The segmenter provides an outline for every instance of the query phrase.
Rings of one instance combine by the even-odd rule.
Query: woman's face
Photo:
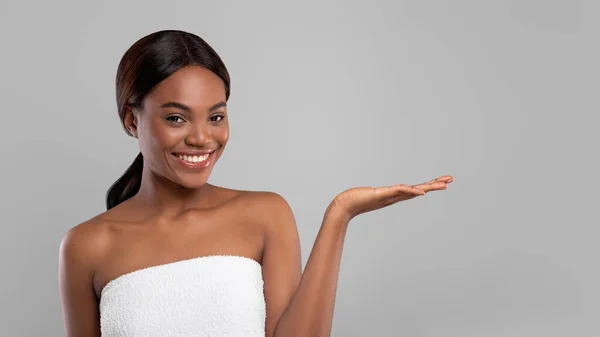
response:
[[[141,108],[127,113],[125,122],[139,142],[145,165],[153,172],[187,188],[198,188],[206,183],[215,163],[223,151],[228,140],[229,134],[224,83],[217,75],[205,68],[193,66],[180,69],[164,80],[145,97]]]

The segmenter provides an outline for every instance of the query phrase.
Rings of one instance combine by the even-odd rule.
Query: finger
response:
[[[450,183],[455,179],[451,176],[447,176],[442,176],[434,179],[426,183],[434,183],[439,182]]]
[[[435,181],[439,181],[447,183],[450,183],[454,181],[454,180],[453,176],[445,175],[447,176],[442,176],[435,179]]]
[[[419,184],[421,185],[416,185],[413,187],[421,189],[427,192],[438,190],[445,190],[447,187],[447,183],[443,182],[427,182],[429,183]]]
[[[415,196],[424,195],[425,191],[419,188],[402,184],[397,185],[375,188],[375,192],[383,199],[395,198],[402,195],[409,196]]]
[[[428,191],[437,190],[444,190],[447,188],[447,184],[453,182],[454,178],[451,176],[442,176],[428,182],[413,186],[425,189],[428,193]]]
[[[400,184],[395,186],[396,195],[406,194],[413,195],[417,196],[424,195],[426,191],[423,189],[419,187],[415,186],[411,186],[403,184]]]

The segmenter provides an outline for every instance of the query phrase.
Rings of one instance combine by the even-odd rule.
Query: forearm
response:
[[[275,332],[275,337],[293,337],[297,336],[308,337],[320,337],[329,336],[331,331],[335,299],[343,246],[349,219],[330,206],[326,212],[321,226],[297,289],[290,303],[280,319]]]

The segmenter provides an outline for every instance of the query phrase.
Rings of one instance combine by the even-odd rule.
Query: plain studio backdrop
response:
[[[599,3],[592,0],[416,1],[125,1],[121,2],[71,1],[4,2],[0,3],[2,146],[0,260],[2,268],[0,299],[2,336],[64,336],[57,280],[58,249],[61,238],[72,227],[104,211],[105,190],[122,174],[138,152],[137,142],[124,134],[116,112],[114,79],[120,57],[138,38],[161,29],[182,29],[199,35],[218,51],[232,75],[232,94],[229,104],[231,140],[209,181],[230,188],[274,191],[285,197],[293,208],[299,229],[305,266],[326,207],[335,195],[348,187],[420,183],[448,173],[456,178],[448,189],[360,216],[351,222],[344,247],[332,336],[524,336],[600,336],[600,285],[598,231],[599,143]]]

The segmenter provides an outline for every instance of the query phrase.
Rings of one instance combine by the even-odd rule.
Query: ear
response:
[[[124,108],[125,109],[124,114],[124,125],[127,130],[130,134],[132,136],[136,138],[138,138],[138,121],[137,114],[133,109],[131,106],[126,105]]]

